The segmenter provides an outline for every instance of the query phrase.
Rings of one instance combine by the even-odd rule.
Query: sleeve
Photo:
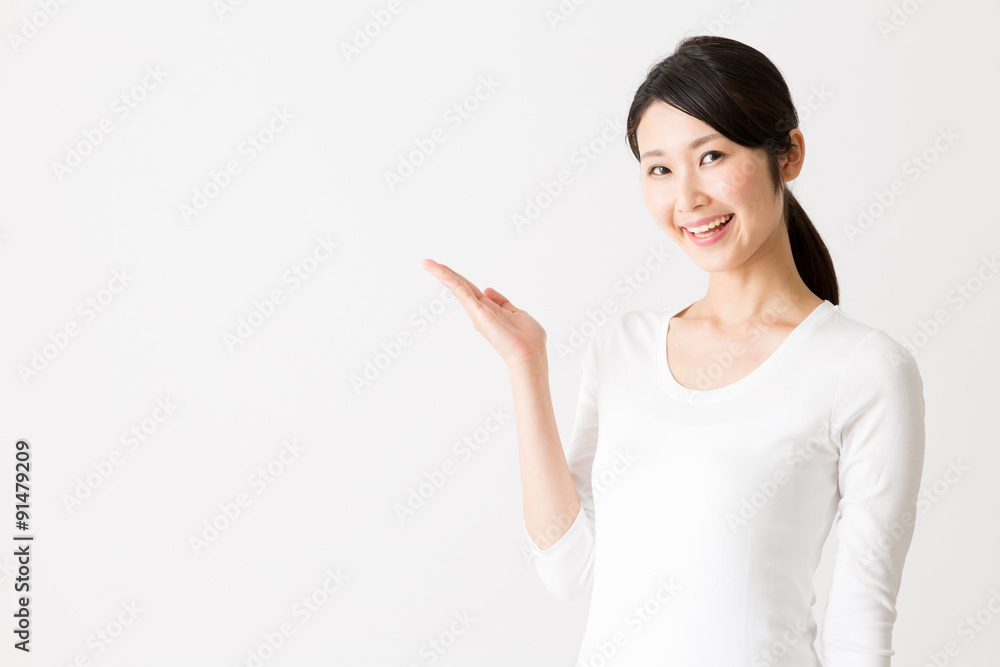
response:
[[[924,457],[925,435],[923,385],[913,354],[879,329],[865,336],[853,350],[836,391],[830,428],[839,449],[838,479],[839,493],[839,515],[835,530],[839,543],[821,631],[821,646],[824,667],[890,667],[892,632],[897,613],[895,608],[905,558],[911,542]]]
[[[563,440],[564,450],[573,481],[581,501],[581,507],[575,517],[566,516],[566,521],[573,520],[567,531],[555,544],[544,550],[539,548],[524,526],[527,552],[544,586],[560,602],[571,603],[582,601],[592,590],[595,547],[595,520],[591,476],[598,435],[598,411],[597,394],[599,333],[589,339],[582,356],[582,375],[573,430],[568,441]]]

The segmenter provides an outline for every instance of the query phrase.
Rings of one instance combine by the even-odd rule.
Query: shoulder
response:
[[[883,393],[890,394],[904,394],[922,390],[922,383],[917,362],[910,350],[883,330],[860,322],[838,309],[835,325],[841,332],[841,374],[838,385],[837,397],[841,400],[851,400],[861,394]]]
[[[883,330],[860,324],[860,338],[851,342],[839,364],[841,371],[838,379],[831,409],[831,429],[847,452],[870,455],[879,447],[887,448],[884,457],[902,440],[905,444],[899,451],[915,452],[923,447],[923,423],[925,411],[923,384],[916,360],[909,350]]]
[[[658,311],[646,310],[631,310],[612,313],[608,314],[600,311],[588,313],[586,322],[574,328],[583,342],[573,347],[582,351],[585,364],[596,364],[598,359],[608,354],[615,356],[622,352],[629,353],[642,348],[650,336],[655,334]]]
[[[859,321],[843,311],[838,305],[834,311],[834,328],[839,330],[838,334],[846,344],[842,349],[847,354],[846,365],[849,370],[866,372],[870,374],[885,374],[894,372],[904,366],[916,368],[916,361],[909,349],[883,330]]]
[[[666,311],[647,309],[637,310],[621,311],[609,316],[607,324],[599,337],[599,347],[601,351],[610,344],[632,348],[638,345],[644,345],[646,340],[657,334],[659,325],[665,319]]]
[[[857,369],[867,369],[871,372],[887,373],[904,365],[916,365],[916,360],[909,350],[886,333],[879,329],[871,329],[857,344],[852,352],[851,359],[851,366]]]

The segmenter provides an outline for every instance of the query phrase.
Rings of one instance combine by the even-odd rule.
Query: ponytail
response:
[[[784,190],[784,212],[790,244],[796,268],[802,280],[815,295],[835,305],[839,305],[839,288],[831,256],[826,245],[808,216],[787,186],[783,186]]]

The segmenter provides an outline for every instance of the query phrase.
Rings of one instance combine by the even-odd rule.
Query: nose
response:
[[[677,173],[675,196],[675,203],[676,209],[680,212],[689,212],[694,210],[698,206],[708,203],[709,199],[703,189],[702,184],[698,175],[690,170],[684,170]]]

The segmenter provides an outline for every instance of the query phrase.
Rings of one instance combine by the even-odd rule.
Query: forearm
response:
[[[566,532],[581,509],[580,499],[572,479],[557,429],[549,384],[547,357],[542,356],[508,368],[514,401],[525,527],[538,547],[544,550],[556,543]]]

